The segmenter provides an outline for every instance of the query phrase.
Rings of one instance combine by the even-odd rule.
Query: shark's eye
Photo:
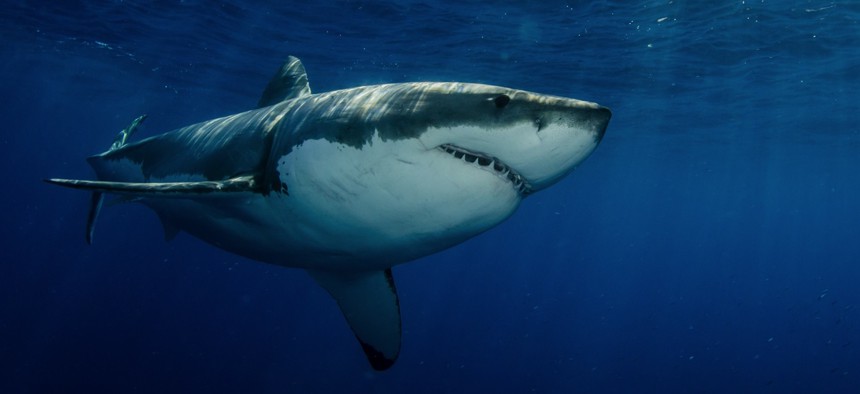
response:
[[[496,107],[500,109],[505,107],[510,101],[511,99],[508,95],[502,94],[493,99],[494,102]]]

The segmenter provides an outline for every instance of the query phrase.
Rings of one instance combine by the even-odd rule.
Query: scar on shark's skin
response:
[[[290,56],[265,88],[256,109],[195,124],[135,142],[128,141],[146,117],[139,117],[116,136],[108,151],[88,158],[98,180],[48,179],[49,183],[93,192],[85,240],[92,242],[96,220],[106,195],[123,195],[122,201],[137,201],[151,208],[161,218],[168,240],[182,230],[222,249],[258,261],[306,270],[336,301],[374,369],[385,370],[392,366],[400,353],[401,335],[400,307],[391,267],[452,247],[495,226],[511,215],[526,196],[547,188],[567,175],[590,155],[601,141],[611,115],[609,109],[589,102],[482,84],[422,82],[369,86],[312,94],[303,64]]]

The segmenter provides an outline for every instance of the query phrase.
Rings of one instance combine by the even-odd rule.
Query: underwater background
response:
[[[421,393],[860,393],[860,1],[308,1],[4,1],[0,11],[0,122],[0,171],[3,179],[0,278],[0,392]],[[83,242],[89,195],[44,184],[47,177],[91,178],[85,157],[106,150],[117,132],[142,113],[150,116],[134,140],[254,107],[268,80],[288,54],[302,58],[314,92],[378,83],[417,81],[479,82],[598,102],[614,111],[603,143],[585,163],[556,186],[527,198],[515,215],[501,225],[455,248],[394,268],[405,330],[398,364],[385,373],[373,372],[333,300],[302,271],[263,264],[231,255],[184,234],[166,243],[156,215],[140,204],[119,204],[103,208],[92,247]]]

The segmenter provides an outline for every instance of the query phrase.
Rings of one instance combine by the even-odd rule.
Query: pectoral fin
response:
[[[72,188],[92,191],[96,193],[108,193],[141,197],[158,198],[181,198],[198,197],[202,195],[208,195],[215,196],[238,192],[261,192],[254,176],[247,175],[218,181],[170,182],[151,183],[147,182],[120,182],[65,179],[46,179],[46,183]]]
[[[322,287],[326,289],[337,302],[348,323],[361,345],[372,367],[377,370],[385,370],[392,366],[399,354],[401,339],[401,323],[398,298],[391,270],[358,273],[334,273],[319,271],[308,271],[311,275]]]

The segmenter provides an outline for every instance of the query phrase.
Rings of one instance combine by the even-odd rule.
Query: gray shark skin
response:
[[[393,365],[400,351],[401,333],[400,310],[391,267],[449,248],[494,227],[512,214],[524,198],[557,182],[585,160],[601,141],[611,115],[609,110],[594,103],[481,84],[424,82],[367,86],[312,95],[301,61],[291,56],[265,89],[257,109],[203,122],[129,144],[127,139],[144,118],[140,118],[120,133],[108,151],[88,158],[98,180],[47,179],[51,183],[94,192],[86,239],[90,241],[104,194],[121,195],[154,209],[162,221],[168,239],[181,230],[224,250],[262,262],[304,269],[334,297],[375,370],[384,370]]]

